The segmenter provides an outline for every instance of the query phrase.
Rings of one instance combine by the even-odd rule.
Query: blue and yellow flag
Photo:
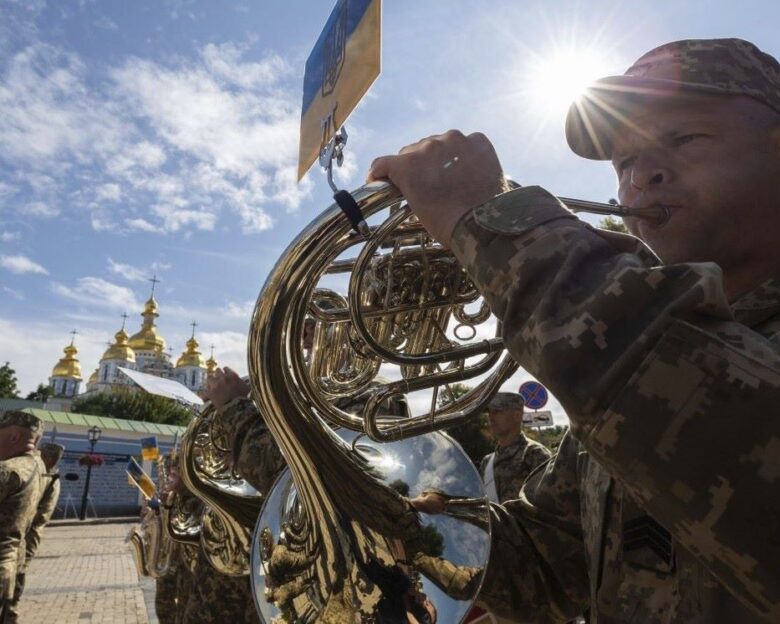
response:
[[[156,493],[156,486],[150,477],[146,474],[141,466],[137,462],[132,456],[127,465],[126,470],[128,477],[132,484],[136,486],[148,500],[155,497]]]
[[[141,439],[142,456],[143,460],[148,460],[153,461],[159,458],[160,454],[156,436]]]
[[[338,0],[306,63],[304,81],[299,154],[298,180],[300,180],[319,156],[320,151],[338,130],[380,73],[381,41],[381,0]]]

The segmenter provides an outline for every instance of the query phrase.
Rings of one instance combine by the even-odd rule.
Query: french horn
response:
[[[258,609],[264,622],[382,622],[413,615],[418,621],[461,622],[480,586],[489,550],[489,518],[478,473],[458,445],[439,429],[455,425],[481,410],[517,365],[505,354],[498,324],[457,260],[429,236],[391,185],[370,183],[352,194],[370,225],[367,236],[354,232],[337,205],[316,218],[291,244],[271,272],[259,296],[250,327],[248,358],[252,394],[289,466],[270,493],[257,524],[252,547],[252,580]],[[436,488],[452,500],[452,512],[430,517],[415,512],[407,499]],[[383,404],[424,392],[432,407],[423,414],[400,416],[383,414]],[[445,561],[468,577],[467,590],[455,592],[447,579],[436,577],[437,564],[419,568],[414,562],[420,553],[432,562]],[[476,379],[474,389],[450,403],[439,402],[440,390],[449,384]],[[315,320],[313,343],[307,357],[303,345],[306,319]],[[377,383],[380,370],[396,379]],[[358,403],[358,411],[342,408],[345,402]]]

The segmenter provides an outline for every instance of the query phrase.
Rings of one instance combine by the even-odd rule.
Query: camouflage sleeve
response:
[[[0,461],[0,504],[10,495],[17,491],[21,484],[18,475],[15,471],[7,469],[4,465],[2,461]]]
[[[59,474],[52,477],[47,477],[47,479],[53,478],[49,487],[46,488],[37,509],[36,514],[28,531],[25,542],[26,550],[26,559],[29,562],[35,554],[40,544],[43,530],[50,520],[56,508],[57,502],[59,497],[60,489]]]
[[[780,508],[780,470],[777,459],[780,420],[775,416],[780,399],[780,357],[777,346],[733,319],[724,291],[720,268],[712,263],[661,265],[642,244],[628,236],[609,236],[576,219],[555,197],[539,187],[527,187],[500,195],[466,215],[455,228],[451,247],[503,323],[507,347],[518,362],[554,391],[570,418],[573,430],[588,452],[629,489],[642,505],[747,606],[780,620]]]
[[[268,493],[276,478],[286,465],[278,446],[267,427],[259,411],[250,399],[241,397],[232,401],[223,407],[225,417],[234,424],[234,435],[233,448],[235,465],[238,473],[263,495]]]
[[[529,471],[532,471],[549,460],[552,456],[551,451],[541,444],[537,444],[529,443],[528,447],[524,455],[524,460],[528,466]]]
[[[569,434],[562,440],[559,452],[546,467],[533,473],[525,483],[518,500],[508,501],[502,505],[491,504],[491,554],[479,601],[497,614],[515,621],[547,623],[571,621],[586,609],[589,599],[589,588],[580,514],[580,495],[578,487],[577,465],[580,447]]]

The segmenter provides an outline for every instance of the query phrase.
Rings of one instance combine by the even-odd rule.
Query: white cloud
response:
[[[201,351],[205,354],[210,353],[210,346],[214,345],[214,356],[220,367],[228,366],[241,375],[246,375],[247,369],[247,334],[234,331],[222,331],[220,332],[201,332],[197,336],[201,346]]]
[[[299,114],[298,90],[287,89],[283,81],[292,74],[284,59],[272,54],[250,59],[250,46],[207,44],[195,58],[160,62],[134,57],[106,70],[107,81],[77,55],[40,42],[9,55],[0,68],[0,159],[14,166],[14,186],[0,174],[0,196],[18,192],[20,182],[30,197],[21,211],[27,216],[56,217],[62,196],[68,196],[68,209],[81,209],[97,231],[114,230],[123,223],[133,230],[163,233],[213,229],[226,210],[235,214],[243,232],[251,233],[271,228],[274,221],[269,204],[294,211],[311,192],[312,184],[308,179],[298,186],[295,176]],[[113,203],[110,216],[101,205]]]
[[[93,23],[95,27],[106,30],[117,30],[118,26],[112,19],[107,16],[103,15],[96,19]]]
[[[27,203],[21,210],[22,214],[30,216],[45,218],[53,218],[60,214],[58,209],[40,201]]]
[[[20,301],[25,299],[24,294],[20,291],[11,288],[3,285],[3,291],[15,299]]]
[[[178,232],[183,226],[192,225],[197,229],[210,231],[214,229],[217,218],[215,214],[204,210],[193,210],[182,208],[168,204],[159,204],[152,207],[152,212],[162,220],[162,229],[167,232]]]
[[[18,240],[21,236],[20,232],[15,232],[3,231],[0,235],[0,241],[5,242],[10,242],[14,240]]]
[[[233,318],[248,319],[251,315],[254,309],[256,301],[250,300],[242,303],[232,302],[227,302],[225,310],[226,315]]]
[[[119,275],[129,281],[146,281],[148,278],[147,272],[132,265],[116,262],[112,258],[108,257],[108,268],[109,272]]]
[[[132,219],[126,219],[125,224],[133,230],[137,230],[149,232],[156,233],[160,232],[160,230],[146,220],[142,218],[136,218]]]
[[[23,395],[35,389],[38,383],[47,383],[53,367],[63,355],[63,348],[70,342],[71,336],[67,333],[73,328],[68,326],[11,319],[0,317],[0,352],[5,363],[6,359],[16,371],[20,390]],[[78,351],[77,357],[82,365],[82,377],[87,378],[103,353],[107,336],[107,331],[79,327],[76,342]],[[24,340],[19,340],[19,336],[24,336]]]
[[[222,45],[208,44],[200,51],[206,67],[213,76],[228,83],[247,88],[263,88],[274,84],[282,77],[292,72],[291,68],[279,55],[270,55],[260,61],[252,62],[243,62],[242,57],[247,48],[231,43],[227,43]]]
[[[16,274],[27,274],[27,273],[48,275],[48,271],[44,267],[25,256],[19,255],[5,256],[0,256],[0,266]]]
[[[86,307],[95,306],[113,308],[125,311],[139,309],[140,306],[132,290],[128,288],[114,284],[101,278],[93,277],[85,277],[77,280],[76,287],[71,287],[58,283],[52,283],[52,291],[61,296],[78,302]]]
[[[96,199],[99,201],[110,201],[115,202],[121,199],[121,189],[119,185],[115,183],[108,183],[98,187],[96,190]]]

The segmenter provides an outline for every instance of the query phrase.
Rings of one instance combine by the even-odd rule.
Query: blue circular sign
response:
[[[523,399],[527,408],[538,410],[545,406],[548,401],[549,396],[545,387],[537,381],[526,381],[520,387],[519,392]]]

